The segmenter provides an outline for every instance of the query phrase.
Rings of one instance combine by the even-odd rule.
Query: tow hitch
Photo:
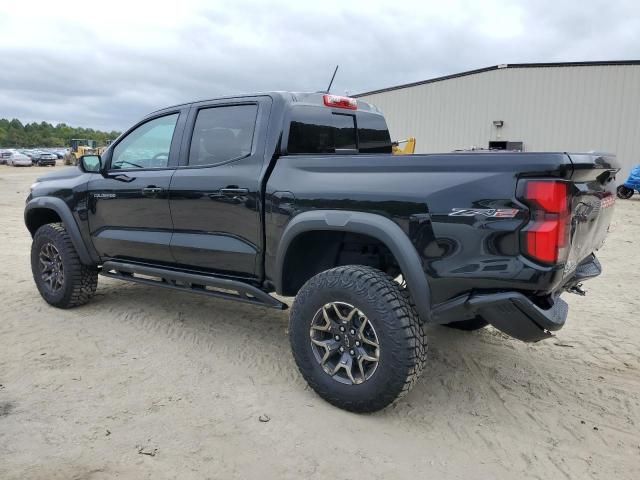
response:
[[[582,288],[583,283],[579,283],[566,290],[570,293],[576,294],[580,296],[584,296],[586,295],[586,291]]]
[[[565,291],[582,296],[586,296],[586,292],[582,287],[584,281],[598,276],[602,271],[600,263],[597,259],[594,254],[591,254],[578,265],[572,278],[568,280],[564,287]]]

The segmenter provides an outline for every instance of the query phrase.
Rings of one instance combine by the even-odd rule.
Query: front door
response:
[[[172,178],[170,190],[170,203],[174,224],[174,234],[171,241],[171,250],[177,262],[188,268],[213,271],[233,276],[250,277],[256,275],[256,262],[261,251],[261,230],[259,210],[260,196],[260,177],[263,165],[266,130],[270,101],[267,97],[257,97],[236,102],[230,100],[197,104],[192,107],[183,143],[181,164]]]
[[[181,137],[180,111],[173,111],[142,122],[110,148],[104,159],[108,171],[103,175],[97,175],[89,183],[89,223],[93,244],[101,257],[126,259],[138,261],[173,262],[169,246],[173,227],[168,200],[171,177],[175,171]]]

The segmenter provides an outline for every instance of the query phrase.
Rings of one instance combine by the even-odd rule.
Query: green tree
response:
[[[99,146],[104,146],[107,142],[115,139],[120,133],[116,131],[106,132],[89,128],[77,127],[72,127],[62,123],[58,124],[54,126],[47,122],[36,122],[28,123],[23,125],[21,121],[15,118],[10,120],[2,118],[0,121],[0,148],[61,147],[69,146],[71,138],[85,138],[91,140],[95,140]]]

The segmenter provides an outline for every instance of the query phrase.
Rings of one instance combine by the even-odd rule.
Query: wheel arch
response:
[[[290,221],[283,233],[279,243],[276,255],[274,283],[278,294],[285,292],[285,283],[287,258],[295,241],[302,235],[314,232],[328,231],[350,233],[364,235],[375,239],[385,246],[394,257],[405,280],[418,314],[423,321],[429,321],[431,312],[430,290],[427,278],[422,268],[422,262],[415,248],[405,233],[398,225],[388,218],[381,215],[363,212],[332,210],[314,210],[298,214]]]
[[[51,223],[62,223],[70,236],[71,240],[81,262],[86,265],[95,265],[96,263],[93,259],[83,240],[81,233],[71,211],[62,199],[50,197],[38,197],[28,202],[25,208],[24,215],[25,224],[31,235],[33,237],[38,229],[43,225]]]

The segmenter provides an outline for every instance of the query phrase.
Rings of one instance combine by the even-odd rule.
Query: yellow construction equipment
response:
[[[392,142],[392,153],[395,155],[409,155],[415,152],[416,141],[416,137],[410,137],[404,140],[396,141]],[[400,147],[400,144],[405,144],[403,148]]]
[[[113,140],[107,140],[106,145],[98,148],[97,147],[96,152],[98,155],[102,155],[105,151],[113,142]]]
[[[64,157],[64,165],[77,165],[80,158],[84,155],[97,153],[96,145],[96,141],[92,140],[84,139],[72,139],[70,142],[70,151]]]

